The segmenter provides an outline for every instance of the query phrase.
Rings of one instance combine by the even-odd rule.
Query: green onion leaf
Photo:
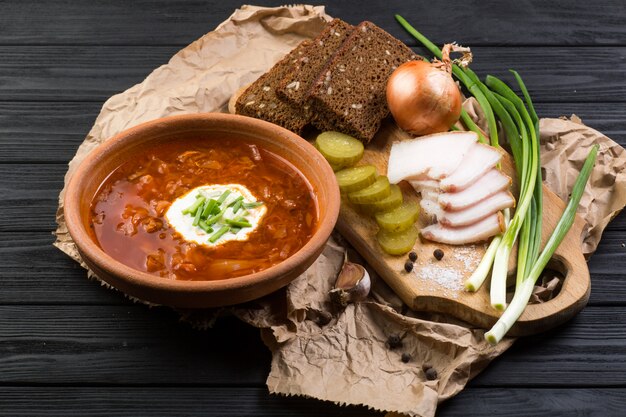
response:
[[[235,205],[238,202],[242,202],[243,198],[243,196],[239,196],[228,203],[227,207],[231,207]]]
[[[242,205],[242,200],[238,200],[234,205],[232,210],[235,215],[240,209]]]
[[[218,199],[217,202],[220,205],[224,202],[226,198],[230,195],[231,191],[227,189],[227,191],[226,189]]]
[[[182,211],[182,214],[189,214],[193,216],[197,215],[196,214],[197,209],[204,203],[206,199],[202,196],[199,193],[196,197],[196,201],[190,206]]]
[[[229,231],[230,227],[228,226],[223,226],[209,238],[210,243],[214,243],[221,237],[226,233]]]
[[[198,225],[200,220],[201,220],[201,216],[204,209],[204,205],[206,205],[207,204],[203,204],[202,206],[197,208],[195,212],[195,214],[193,222],[193,226],[197,226]]]
[[[202,216],[203,218],[207,218],[209,215],[213,213],[213,211],[217,206],[218,205],[217,200],[213,199],[210,199],[206,205],[203,211]]]
[[[225,219],[225,223],[233,226],[242,227],[240,228],[247,227],[251,227],[252,225],[246,220],[245,220]]]
[[[246,209],[249,209],[258,207],[264,204],[262,203],[264,202],[260,202],[256,201],[258,202],[243,203],[243,207]]]
[[[211,233],[213,232],[213,228],[210,227],[204,220],[200,220],[198,223],[198,226],[207,233]]]

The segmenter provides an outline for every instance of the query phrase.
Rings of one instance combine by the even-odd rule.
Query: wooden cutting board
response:
[[[486,242],[473,245],[455,246],[418,239],[414,249],[418,257],[412,272],[405,272],[404,266],[408,256],[391,256],[383,252],[374,237],[379,227],[372,218],[356,211],[344,197],[337,225],[339,231],[412,310],[445,313],[487,330],[496,322],[501,313],[491,307],[489,297],[489,278],[475,294],[464,291],[463,284],[481,260],[486,248]],[[584,221],[577,216],[575,223],[555,253],[548,267],[561,273],[565,278],[562,288],[556,297],[546,303],[529,305],[508,334],[517,336],[538,333],[556,326],[570,319],[586,305],[590,292],[590,277],[586,262],[581,251],[581,233]],[[361,164],[371,164],[376,166],[380,174],[386,174],[389,151],[392,142],[409,138],[389,120],[381,129],[373,141],[367,145]],[[548,239],[566,205],[559,198],[544,186],[543,243]],[[419,195],[404,181],[401,185],[405,199],[419,200]],[[503,157],[503,170],[515,179],[514,168],[510,156]],[[435,249],[442,249],[445,255],[439,262],[432,256]],[[426,226],[425,216],[420,215],[419,228]],[[513,274],[515,262],[511,262],[509,273]]]

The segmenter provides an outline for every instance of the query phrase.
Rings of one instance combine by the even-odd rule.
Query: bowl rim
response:
[[[340,205],[339,189],[331,167],[321,154],[307,141],[298,135],[282,127],[262,120],[244,116],[215,112],[167,116],[148,121],[124,130],[104,141],[91,151],[79,165],[70,178],[64,197],[64,216],[68,231],[82,258],[86,258],[99,268],[129,283],[154,290],[173,292],[178,294],[223,291],[248,288],[262,283],[268,283],[294,270],[325,244],[337,221]],[[293,141],[308,154],[306,158],[318,159],[323,170],[321,176],[329,179],[336,185],[327,191],[329,195],[324,216],[319,218],[317,228],[309,240],[295,253],[281,262],[261,271],[233,278],[212,280],[183,280],[163,278],[128,266],[110,256],[90,237],[84,225],[80,211],[80,179],[87,174],[92,166],[111,151],[117,143],[136,136],[143,131],[165,122],[172,124],[213,119],[217,123],[254,124],[263,136],[270,135],[283,141]],[[298,167],[294,166],[312,187],[311,181]]]

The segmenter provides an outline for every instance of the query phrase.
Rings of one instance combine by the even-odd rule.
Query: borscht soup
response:
[[[216,280],[237,277],[264,270],[288,258],[305,245],[315,232],[318,220],[318,208],[314,193],[304,176],[289,162],[254,142],[234,139],[209,137],[158,143],[149,151],[136,156],[117,167],[101,184],[90,206],[89,230],[95,242],[111,257],[132,268],[166,278],[184,280]]]

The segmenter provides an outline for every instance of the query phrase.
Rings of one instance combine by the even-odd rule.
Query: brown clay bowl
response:
[[[286,285],[308,268],[321,253],[338,217],[340,202],[338,187],[331,167],[313,146],[294,133],[270,123],[247,117],[217,113],[210,113],[167,117],[148,122],[127,130],[106,141],[89,154],[76,171],[70,181],[65,194],[64,213],[68,229],[84,261],[100,279],[131,296],[151,303],[183,308],[203,308],[237,304],[264,296]],[[253,140],[292,163],[304,176],[312,187],[318,201],[319,221],[313,236],[300,250],[282,262],[260,272],[230,279],[210,281],[188,281],[163,278],[130,268],[107,255],[88,234],[90,204],[99,187],[109,173],[122,163],[159,142],[177,140],[184,140],[200,133],[204,136],[216,135]]]

